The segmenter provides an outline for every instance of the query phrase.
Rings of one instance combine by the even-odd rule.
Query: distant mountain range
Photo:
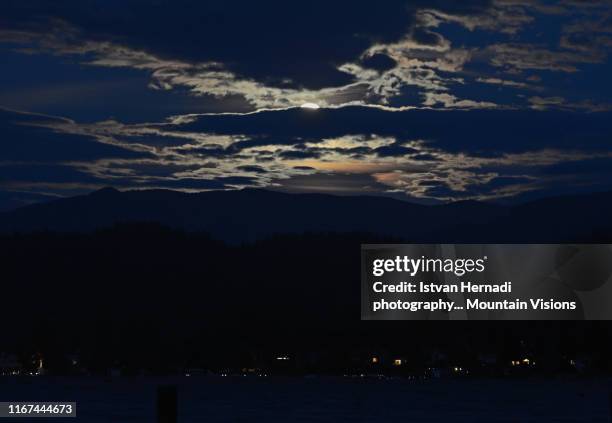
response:
[[[369,233],[411,242],[557,242],[604,241],[612,231],[612,193],[608,192],[543,199],[519,205],[508,206],[470,201],[436,205],[419,205],[390,198],[366,196],[338,196],[322,194],[292,194],[263,190],[215,191],[192,194],[167,190],[119,191],[112,188],[106,188],[89,194],[31,205],[0,214],[0,232],[25,232],[42,231],[75,232],[92,231],[112,226],[119,223],[142,222],[155,222],[182,230],[207,232],[215,238],[233,243],[256,240],[278,234],[290,234],[310,232]]]

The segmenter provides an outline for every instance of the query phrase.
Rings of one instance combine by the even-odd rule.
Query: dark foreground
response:
[[[0,378],[0,397],[2,401],[16,400],[77,401],[77,422],[106,423],[154,422],[156,391],[158,386],[169,383],[178,385],[179,399],[179,422],[396,422],[405,421],[428,422],[446,421],[453,422],[540,422],[545,421],[588,422],[609,421],[609,381],[601,379],[516,379],[446,380],[418,382],[406,380],[379,380],[340,378],[315,378],[185,377],[173,379],[143,378],[43,378]],[[53,419],[58,423],[64,419]]]

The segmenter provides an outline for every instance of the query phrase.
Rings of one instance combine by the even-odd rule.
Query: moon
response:
[[[309,102],[302,104],[300,107],[304,109],[308,109],[315,110],[320,108],[320,106],[318,104],[310,102]]]

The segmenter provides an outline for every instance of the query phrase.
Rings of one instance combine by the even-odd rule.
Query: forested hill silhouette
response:
[[[321,233],[325,232],[346,233],[370,233],[408,241],[431,242],[567,242],[598,239],[610,232],[612,211],[612,192],[597,193],[544,199],[514,206],[468,201],[437,205],[420,205],[385,197],[359,196],[338,196],[323,194],[292,194],[263,190],[215,191],[192,194],[167,190],[119,191],[112,188],[106,188],[89,194],[25,207],[0,214],[0,232],[30,232],[43,231],[66,232],[88,232],[112,226],[117,223],[156,222],[177,229],[210,233],[213,238],[229,242],[251,241],[279,234]]]

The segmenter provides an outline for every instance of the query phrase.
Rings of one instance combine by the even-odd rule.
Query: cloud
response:
[[[560,106],[566,104],[566,100],[562,97],[543,97],[535,96],[528,99],[531,104],[533,109],[538,110],[546,110],[552,106]]]
[[[565,0],[553,4],[534,0],[391,1],[382,6],[350,1],[293,3],[128,1],[45,2],[32,0],[7,4],[0,20],[0,40],[11,55],[34,55],[73,70],[84,69],[109,82],[83,100],[74,95],[75,101],[96,103],[114,117],[105,92],[123,89],[113,82],[116,75],[136,74],[148,93],[188,96],[193,102],[220,105],[209,113],[190,113],[129,123],[121,117],[79,120],[4,111],[0,112],[3,142],[0,146],[0,189],[29,194],[64,195],[111,184],[123,188],[164,187],[188,191],[253,187],[350,193],[361,191],[428,201],[474,198],[491,199],[566,186],[595,185],[581,168],[581,163],[608,163],[612,130],[606,87],[610,33],[610,4],[603,1],[576,2]],[[307,111],[298,106],[313,102],[321,108]],[[29,93],[48,92],[28,82]],[[52,102],[31,105],[54,108]],[[27,78],[14,71],[12,77]]]
[[[485,78],[480,78],[480,77],[475,80],[478,82],[486,84],[498,85],[511,87],[518,88],[530,88],[530,85],[526,83],[503,79],[493,77]]]
[[[146,157],[146,152],[139,152],[116,145],[102,144],[86,134],[69,134],[58,129],[65,125],[75,125],[71,120],[42,115],[17,112],[4,109],[0,109],[0,131],[2,138],[0,145],[0,156],[2,161],[9,162],[55,162],[59,161],[117,157],[128,158]],[[59,131],[49,131],[49,127],[56,127]]]
[[[451,1],[391,1],[380,7],[345,1],[334,2],[333,6],[317,1],[290,6],[278,3],[254,6],[248,2],[221,4],[163,1],[152,3],[131,0],[127,2],[114,2],[110,5],[89,1],[86,6],[60,3],[51,4],[38,1],[11,4],[5,11],[6,18],[0,27],[0,40],[20,46],[20,51],[68,56],[91,66],[137,69],[151,74],[150,88],[157,90],[188,90],[191,94],[220,100],[228,98],[243,99],[238,108],[250,106],[255,109],[292,107],[309,102],[325,106],[360,103],[389,104],[414,86],[421,93],[448,91],[452,85],[463,83],[462,78],[447,75],[459,73],[471,58],[472,50],[460,47],[452,49],[450,40],[435,29],[444,23],[457,22],[472,29],[484,27],[505,32],[528,21],[516,5],[501,5],[491,1],[471,0],[459,3]],[[458,98],[451,107],[471,106],[492,102]],[[439,107],[450,102],[433,102]]]
[[[595,52],[557,51],[550,50],[541,46],[529,44],[525,44],[507,43],[508,44],[495,44],[487,47],[484,53],[490,56],[490,63],[494,66],[503,68],[508,72],[518,72],[526,70],[543,70],[556,72],[577,73],[579,64],[592,64],[601,62],[606,58],[602,54]]]
[[[463,198],[491,199],[521,194],[557,183],[562,176],[544,170],[565,163],[610,159],[609,137],[612,133],[612,121],[606,113],[578,114],[555,112],[527,112],[507,110],[453,111],[414,110],[400,112],[364,107],[318,110],[316,115],[301,109],[261,112],[248,115],[202,115],[160,123],[127,125],[112,120],[87,125],[61,119],[52,119],[44,123],[34,120],[28,124],[42,131],[87,139],[90,144],[113,147],[128,152],[122,157],[75,158],[44,163],[5,163],[5,172],[0,174],[11,189],[33,192],[61,192],[62,188],[73,190],[106,185],[133,188],[170,188],[188,191],[258,187],[301,190],[334,181],[325,191],[352,192],[359,186],[368,187],[366,191],[428,201],[443,201]],[[570,167],[563,177],[568,185],[585,178],[573,174]],[[20,125],[26,132],[31,127]]]
[[[528,98],[528,102],[531,104],[531,108],[535,110],[548,110],[552,108],[568,110],[576,110],[592,112],[603,112],[612,110],[612,105],[608,104],[600,104],[589,101],[568,102],[564,97],[546,97],[534,96]]]
[[[425,98],[423,104],[427,106],[433,106],[441,104],[446,108],[462,108],[466,109],[475,108],[481,109],[488,108],[495,108],[499,106],[492,102],[467,100],[465,99],[460,99],[451,94],[443,93],[427,92],[424,94]]]
[[[10,3],[3,12],[5,18],[0,23],[0,39],[17,51],[33,54],[47,53],[93,67],[117,69],[135,69],[150,75],[149,88],[156,91],[184,93],[207,99],[219,109],[236,111],[291,108],[306,103],[315,103],[322,107],[337,107],[353,104],[370,104],[400,110],[405,107],[454,108],[526,107],[511,94],[483,96],[484,91],[475,89],[472,95],[464,95],[464,86],[482,82],[527,90],[545,88],[523,81],[519,75],[526,71],[544,71],[576,73],[585,65],[602,63],[607,57],[610,5],[603,2],[562,2],[556,5],[534,0],[405,1],[393,0],[379,8],[363,2],[337,1],[332,5],[318,1],[290,5],[275,2],[257,5],[244,1],[210,3],[131,0],[107,4],[92,0],[77,4],[66,2],[29,1]],[[524,29],[551,15],[563,17],[558,46],[535,41]],[[480,36],[455,37],[456,25]],[[499,70],[516,76],[512,79],[498,77]],[[547,93],[548,97],[563,96],[559,93]]]
[[[466,14],[447,12],[434,9],[427,9],[419,12],[419,20],[425,25],[431,27],[438,27],[444,23],[451,23],[458,24],[472,31],[479,30],[484,30],[509,34],[515,34],[521,30],[526,25],[533,22],[534,18],[528,14],[524,7],[507,2],[493,2],[493,6],[480,11],[481,13]]]

